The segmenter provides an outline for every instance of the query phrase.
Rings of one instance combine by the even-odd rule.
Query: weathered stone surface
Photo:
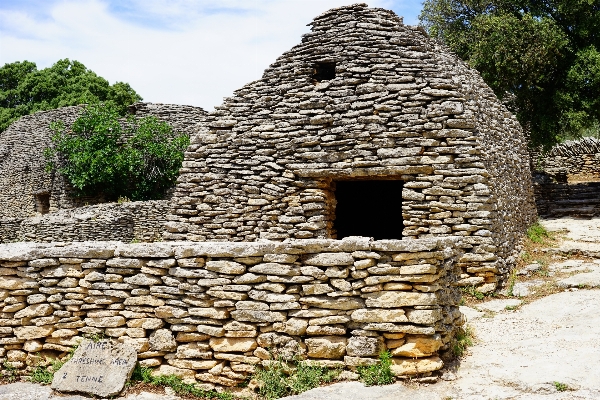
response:
[[[15,313],[14,318],[28,318],[46,316],[50,315],[54,310],[54,308],[48,304],[36,304],[27,307]]]
[[[167,329],[159,329],[150,335],[149,342],[151,350],[160,351],[173,351],[177,349],[177,344],[175,340],[171,331]]]
[[[400,309],[391,310],[387,309],[360,309],[352,312],[351,317],[353,321],[360,322],[408,322],[409,320],[405,314],[404,310]]]
[[[210,346],[214,351],[219,352],[246,352],[254,350],[257,346],[257,341],[253,338],[211,338],[209,342]]]
[[[426,358],[415,359],[401,358],[392,358],[392,364],[390,368],[392,372],[396,376],[413,375],[440,370],[443,366],[443,361],[438,357],[428,357]]]
[[[28,340],[32,339],[43,338],[48,336],[56,329],[52,326],[24,326],[22,327],[17,327],[13,329],[15,336],[19,339],[24,339]]]
[[[300,298],[299,302],[308,306],[331,309],[340,310],[349,310],[363,308],[366,306],[362,299],[358,298],[350,297],[341,297],[337,298],[321,296],[310,296],[308,297]]]
[[[394,308],[419,305],[435,305],[437,302],[437,297],[432,293],[421,293],[394,291],[381,291],[383,292],[367,293],[362,296],[366,298],[365,302],[368,307]]]
[[[385,348],[384,341],[382,337],[370,337],[359,336],[355,337],[348,338],[348,343],[346,349],[347,356],[363,357],[367,357],[372,356],[377,357]]]
[[[353,265],[354,259],[351,254],[347,253],[321,253],[319,254],[311,255],[304,257],[304,261],[306,265],[325,266],[352,265]]]
[[[226,261],[223,260],[219,261],[208,261],[206,264],[206,268],[207,270],[225,274],[231,274],[236,275],[244,273],[246,270],[246,266],[242,264],[231,261]]]
[[[325,336],[321,337],[307,338],[305,342],[308,349],[308,356],[316,358],[337,359],[341,358],[345,355],[346,351],[347,339],[342,336]]]
[[[114,396],[123,390],[126,381],[130,378],[136,363],[136,352],[134,348],[126,344],[115,344],[105,340],[97,342],[84,340],[79,346],[70,360],[66,363],[55,373],[51,387],[55,390],[69,392],[82,392],[103,397]]]
[[[429,356],[435,353],[443,344],[440,335],[435,335],[427,337],[425,336],[422,337],[410,336],[406,338],[405,344],[392,350],[391,353],[394,356],[409,357],[413,357],[413,358]]]

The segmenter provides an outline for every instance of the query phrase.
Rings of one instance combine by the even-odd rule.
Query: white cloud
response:
[[[42,16],[39,9],[0,6],[0,64],[25,60],[36,62],[39,68],[47,67],[63,57],[78,60],[112,83],[119,81],[128,82],[146,101],[195,105],[211,109],[238,88],[249,82],[260,78],[264,69],[282,53],[298,43],[302,34],[310,31],[306,25],[316,16],[330,8],[352,3],[356,0],[222,0],[218,2],[203,0],[123,0],[113,3],[100,0],[58,0],[47,5]],[[420,7],[415,0],[402,3],[390,0],[371,0],[370,6],[390,8]]]

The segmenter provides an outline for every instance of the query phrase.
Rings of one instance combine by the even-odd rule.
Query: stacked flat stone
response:
[[[405,187],[397,205],[403,209],[402,238],[461,236],[467,251],[459,261],[463,271],[461,285],[475,285],[482,292],[492,292],[513,263],[524,231],[536,218],[526,142],[520,126],[477,73],[442,46],[429,39],[421,29],[403,25],[402,19],[390,11],[357,4],[327,11],[312,22],[312,32],[303,36],[301,43],[282,55],[266,70],[262,78],[243,87],[206,117],[205,122],[199,125],[185,158],[172,203],[172,210],[164,237],[169,240],[228,241],[284,240],[290,238],[335,238],[335,181],[353,179],[400,179]],[[335,78],[319,81],[314,72],[326,63],[335,63]]]
[[[387,349],[392,353],[394,375],[430,374],[444,365],[438,354],[448,349],[462,318],[458,308],[460,293],[455,285],[460,273],[455,261],[459,254],[458,238],[371,241],[367,238],[354,237],[346,240],[301,240],[285,242],[243,243],[168,243],[126,244],[111,242],[88,242],[69,244],[0,244],[0,362],[24,373],[48,358],[63,356],[86,335],[103,335],[135,346],[140,364],[157,368],[155,374],[175,374],[189,380],[204,383],[204,387],[235,386],[245,381],[258,366],[267,366],[276,357],[302,356],[320,365],[350,369],[376,363],[380,352]]]
[[[576,181],[581,181],[592,180],[596,181],[600,179],[600,139],[589,137],[574,141],[567,141],[554,147],[546,153],[540,156],[539,165],[539,171],[547,174],[556,181],[561,183],[565,183],[569,180]]]
[[[49,125],[54,122],[62,122],[68,129],[82,112],[83,106],[74,106],[39,112],[25,116],[16,121],[0,134],[0,205],[0,220],[10,218],[27,218],[36,215],[35,194],[46,193],[50,196],[50,212],[97,203],[106,201],[101,197],[74,197],[70,187],[60,174],[50,174],[45,171],[46,161],[44,157],[44,149],[51,146],[51,138],[53,133]],[[137,117],[154,116],[170,124],[176,131],[188,134],[189,129],[203,120],[206,112],[198,107],[163,104],[137,103],[130,107],[130,112]]]
[[[23,219],[2,219],[0,226],[0,243],[17,242],[55,242],[98,241],[147,242],[160,241],[164,230],[164,221],[169,208],[169,200],[144,201],[119,203],[108,203],[61,210],[49,214]]]

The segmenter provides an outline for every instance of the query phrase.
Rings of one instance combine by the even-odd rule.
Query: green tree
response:
[[[521,123],[531,136],[532,146],[543,145],[548,147],[567,138],[579,137],[590,129],[596,129],[600,120],[600,6],[599,0],[425,0],[423,10],[419,18],[428,33],[445,44],[465,61],[480,72],[483,79],[517,116]]]
[[[74,105],[101,102],[113,103],[120,115],[125,115],[127,106],[143,99],[126,83],[120,82],[110,85],[108,81],[88,69],[81,62],[64,59],[58,61],[51,67],[38,70],[36,64],[28,61],[9,63],[0,68],[0,131],[4,130],[14,121],[23,116],[39,111]]]
[[[69,130],[61,123],[51,126],[55,133],[52,138],[53,147],[46,149],[45,154],[48,164],[48,171],[56,170],[62,174],[76,191],[76,195],[85,196],[105,195],[109,200],[115,200],[121,197],[137,200],[161,199],[176,180],[183,160],[183,152],[190,143],[187,135],[175,133],[169,125],[152,116],[138,119],[131,115],[126,121],[119,119],[118,109],[112,104],[90,104]]]

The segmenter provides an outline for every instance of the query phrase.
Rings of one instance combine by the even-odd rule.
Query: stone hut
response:
[[[60,121],[70,127],[82,111],[82,107],[75,106],[40,112],[23,117],[9,126],[4,132],[0,132],[0,215],[0,243],[19,241],[51,242],[56,241],[119,240],[128,242],[132,240],[152,241],[160,239],[166,214],[169,208],[169,200],[159,200],[146,202],[116,203],[100,204],[106,201],[100,197],[75,197],[71,195],[71,188],[60,174],[50,174],[45,171],[44,149],[50,146],[52,133],[50,126],[51,122]],[[189,130],[204,119],[206,112],[197,107],[165,104],[137,103],[129,107],[129,112],[139,117],[152,115],[170,124],[175,130],[189,134]]]
[[[311,23],[312,31],[304,35],[301,43],[284,53],[265,71],[262,78],[239,89],[200,124],[187,152],[174,195],[165,238],[172,240],[207,241],[247,241],[364,236],[379,239],[411,239],[461,235],[466,252],[458,262],[464,272],[459,285],[478,285],[480,291],[493,290],[513,259],[523,232],[536,218],[526,141],[520,126],[476,72],[441,45],[428,38],[421,28],[403,25],[402,19],[391,11],[356,4],[327,11]]]
[[[87,204],[102,202],[102,199],[90,198],[75,198],[69,195],[70,190],[67,184],[61,176],[47,173],[45,167],[44,149],[50,146],[52,133],[50,126],[51,122],[62,121],[67,126],[71,126],[82,110],[82,106],[73,106],[27,115],[10,125],[4,132],[0,132],[0,204],[0,218],[20,219],[63,209],[67,209]],[[138,103],[130,106],[130,113],[140,117],[152,115],[170,123],[176,130],[185,131],[202,120],[205,114],[204,110],[197,107],[162,104]]]
[[[534,176],[534,189],[537,208],[540,215],[547,217],[559,217],[566,216],[587,217],[600,216],[600,139],[588,137],[577,140],[567,141],[554,147],[544,154],[538,155],[536,162]]]

